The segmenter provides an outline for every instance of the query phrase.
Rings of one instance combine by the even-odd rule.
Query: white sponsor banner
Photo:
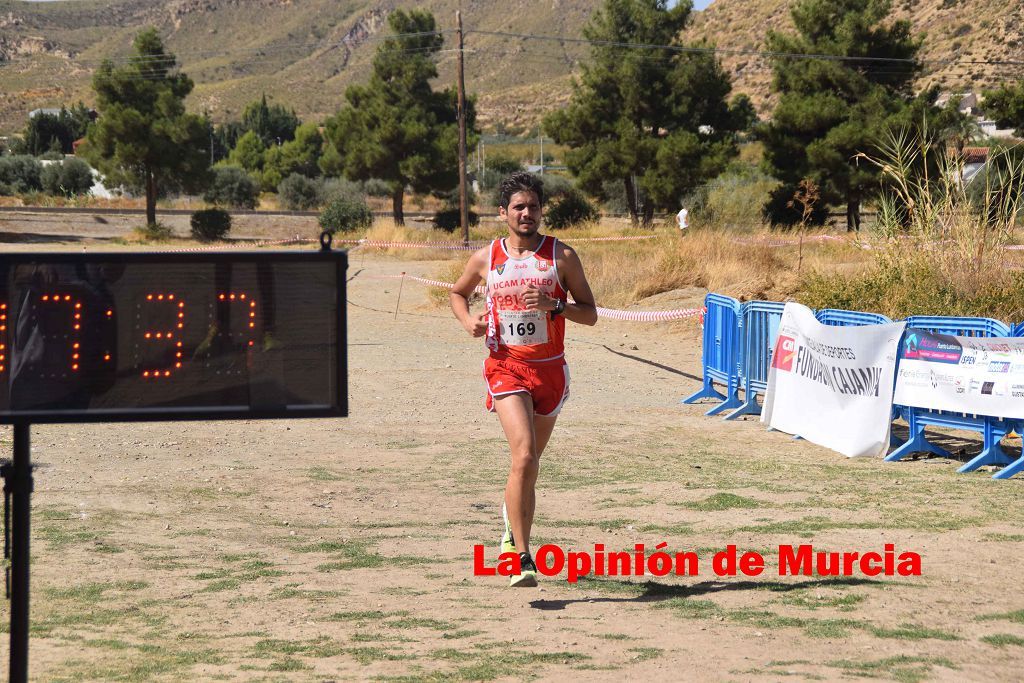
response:
[[[979,338],[934,334],[915,328],[908,328],[903,344],[894,400],[897,404],[963,413],[1010,418],[1024,418],[1024,338]]]
[[[807,306],[790,302],[785,306],[773,355],[761,421],[780,431],[794,434],[848,456],[877,456],[888,449],[896,358],[905,323],[842,327],[821,325]]]

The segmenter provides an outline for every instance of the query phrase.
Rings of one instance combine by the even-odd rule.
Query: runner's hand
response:
[[[480,337],[486,334],[488,325],[487,314],[486,312],[482,312],[475,316],[470,315],[470,319],[473,325],[465,327],[472,337]]]
[[[523,299],[527,310],[554,310],[555,306],[555,299],[546,295],[535,284],[530,284],[523,295]]]

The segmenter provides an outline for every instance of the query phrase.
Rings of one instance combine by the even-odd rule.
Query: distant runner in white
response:
[[[686,230],[689,226],[688,219],[688,211],[684,206],[678,213],[676,217],[679,229],[682,231]]]

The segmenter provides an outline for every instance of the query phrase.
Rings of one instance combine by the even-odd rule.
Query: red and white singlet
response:
[[[565,321],[563,316],[552,316],[545,310],[526,310],[522,297],[530,284],[534,284],[549,297],[565,300],[567,295],[559,280],[555,256],[557,240],[550,236],[545,236],[535,253],[516,259],[507,252],[504,239],[495,239],[490,246],[486,290],[486,303],[488,315],[486,342],[491,358],[512,360],[530,363],[538,363],[561,360],[564,354]]]

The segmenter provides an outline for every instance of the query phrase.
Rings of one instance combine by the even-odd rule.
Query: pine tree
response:
[[[455,187],[458,181],[457,158],[458,135],[455,89],[434,92],[429,82],[438,75],[435,59],[443,44],[443,36],[437,32],[434,16],[425,10],[395,10],[387,20],[395,35],[386,39],[375,54],[371,78],[367,84],[350,86],[344,94],[348,104],[326,123],[326,137],[334,151],[325,155],[321,166],[326,170],[341,170],[351,180],[381,179],[390,184],[394,219],[397,224],[404,224],[404,195],[407,185],[417,192],[440,193]],[[475,122],[472,102],[467,102],[467,125],[471,131]]]
[[[824,204],[846,204],[848,229],[859,229],[860,204],[878,190],[878,170],[869,164],[858,163],[857,153],[874,155],[886,129],[899,120],[912,97],[910,87],[921,66],[916,58],[922,42],[911,36],[909,21],[889,21],[890,0],[798,0],[790,10],[797,34],[768,32],[767,49],[774,54],[772,91],[778,94],[778,103],[764,134],[766,164],[782,184],[773,194],[766,211],[775,223],[794,224],[802,219],[791,200],[801,180],[810,179],[821,189],[821,200],[814,217],[819,223],[824,217]]]
[[[565,161],[582,188],[597,198],[606,199],[608,181],[622,182],[633,222],[649,222],[655,208],[675,210],[682,196],[721,171],[736,151],[735,134],[742,122],[726,101],[731,88],[730,79],[710,52],[634,47],[623,44],[683,47],[678,37],[689,21],[691,4],[682,1],[669,8],[666,0],[606,0],[584,29],[585,38],[594,42],[568,107],[547,116],[543,129],[557,142],[569,146]]]
[[[99,117],[89,129],[83,151],[87,159],[104,174],[110,184],[144,189],[146,199],[146,218],[149,225],[156,222],[156,201],[159,188],[170,185],[197,190],[207,178],[209,165],[208,142],[208,125],[204,118],[185,112],[184,99],[193,89],[193,82],[184,74],[176,71],[176,56],[166,51],[155,28],[150,28],[138,34],[134,41],[135,57],[124,66],[116,67],[110,59],[102,62],[93,79]]]

